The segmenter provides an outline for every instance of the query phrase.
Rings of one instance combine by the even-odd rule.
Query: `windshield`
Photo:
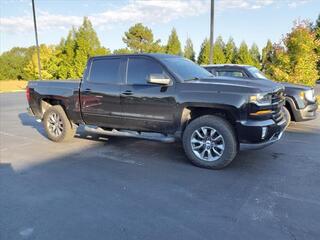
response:
[[[203,68],[193,62],[189,60],[184,58],[177,57],[175,58],[166,58],[162,59],[162,60],[171,71],[172,71],[176,74],[182,79],[186,81],[189,80],[197,80],[203,78],[209,78],[213,77],[213,75]]]
[[[255,78],[262,79],[267,79],[267,77],[260,71],[255,67],[249,67],[248,70]]]

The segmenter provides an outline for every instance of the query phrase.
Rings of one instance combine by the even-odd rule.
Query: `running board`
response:
[[[84,129],[85,131],[92,132],[98,134],[112,136],[126,137],[130,137],[148,140],[158,141],[166,143],[171,143],[176,141],[175,137],[171,136],[167,136],[159,133],[141,132],[140,133],[135,131],[123,130],[114,130],[116,129],[110,130],[105,130],[101,128],[92,126],[85,126]]]

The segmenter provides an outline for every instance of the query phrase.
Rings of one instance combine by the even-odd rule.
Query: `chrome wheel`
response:
[[[225,147],[224,139],[222,135],[215,129],[211,127],[204,126],[194,131],[191,136],[191,145],[193,153],[199,158],[204,161],[215,161],[219,159],[223,154]]]
[[[63,124],[63,122],[61,118],[58,113],[52,112],[49,116],[47,122],[48,129],[51,134],[56,137],[58,137],[62,134],[64,129]]]

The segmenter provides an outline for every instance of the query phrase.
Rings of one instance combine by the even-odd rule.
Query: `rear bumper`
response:
[[[286,128],[287,124],[287,120],[284,118],[281,122],[277,123],[272,120],[258,121],[254,121],[250,120],[248,121],[240,122],[237,127],[240,145],[240,150],[247,150],[260,149],[268,146],[280,140]]]
[[[30,107],[28,107],[27,110],[29,116],[35,117],[35,115]]]
[[[317,112],[318,106],[317,102],[316,102],[312,104],[308,104],[305,108],[301,109],[295,109],[293,110],[294,112],[295,121],[306,121],[315,119],[317,115],[316,110]]]
[[[28,115],[35,118],[37,122],[41,122],[41,119],[36,116],[30,107],[27,108]]]

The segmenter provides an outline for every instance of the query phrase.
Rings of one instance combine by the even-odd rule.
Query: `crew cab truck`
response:
[[[284,102],[283,87],[279,84],[269,81],[245,81],[234,78],[226,79],[213,78],[212,74],[193,62],[181,57],[162,54],[134,54],[130,55],[113,55],[93,57],[89,59],[83,77],[80,81],[30,81],[27,88],[27,97],[29,105],[29,112],[42,121],[49,139],[56,142],[61,142],[69,139],[74,136],[76,129],[80,124],[93,125],[106,130],[127,130],[141,132],[153,132],[175,137],[181,140],[187,157],[197,166],[215,169],[226,167],[235,157],[239,150],[261,148],[271,144],[280,139],[286,125],[282,107]]]
[[[281,84],[285,87],[284,94],[285,92],[285,105],[284,109],[288,118],[288,125],[291,120],[298,122],[312,120],[316,118],[316,111],[318,107],[317,101],[315,95],[314,88],[302,85],[286,83],[282,82]],[[234,77],[253,80],[254,81],[262,79],[267,79],[267,77],[255,67],[249,65],[229,64],[214,64],[210,65],[202,66],[210,72],[215,76],[220,77]]]

